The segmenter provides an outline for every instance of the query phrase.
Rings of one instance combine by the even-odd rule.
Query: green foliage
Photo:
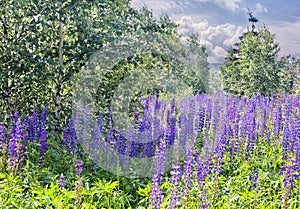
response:
[[[269,29],[265,26],[257,31],[252,30],[245,33],[241,36],[241,42],[235,45],[238,47],[229,50],[224,64],[221,68],[222,79],[224,88],[225,91],[231,93],[241,96],[241,95],[252,96],[258,93],[265,95],[270,95],[271,91],[274,92],[282,91],[286,93],[292,93],[296,81],[295,72],[295,61],[288,57],[278,58],[278,54],[280,50],[279,46],[275,41],[275,35],[271,33]]]
[[[193,74],[189,74],[193,77],[188,79],[190,80],[196,80],[193,82],[197,87],[197,93],[208,93],[212,91],[212,89],[210,89],[210,71],[209,64],[207,60],[206,48],[205,47],[200,45],[199,42],[199,35],[197,34],[193,34],[188,37],[187,42],[188,40],[187,47],[188,62],[188,67],[195,73]],[[195,79],[200,79],[200,81],[198,81]]]
[[[108,1],[96,1],[82,2],[73,0],[64,2],[58,1],[46,1],[36,4],[35,1],[5,1],[1,8],[1,23],[0,32],[4,38],[0,44],[1,82],[1,111],[10,115],[16,108],[22,113],[28,113],[35,105],[38,109],[45,105],[56,121],[58,123],[70,113],[71,86],[75,75],[85,63],[89,54],[101,47],[102,43],[115,36],[126,26],[120,27],[124,20],[125,4],[122,8],[119,2],[118,4]]]
[[[63,121],[70,117],[72,106],[73,86],[78,74],[84,67],[91,56],[106,44],[113,43],[123,37],[132,37],[137,39],[144,37],[142,41],[148,42],[157,56],[152,56],[146,53],[136,53],[133,59],[129,58],[121,62],[113,63],[113,75],[108,75],[108,84],[98,92],[98,101],[102,99],[100,106],[105,107],[110,106],[109,99],[113,93],[114,86],[118,85],[124,76],[123,72],[130,67],[137,67],[143,69],[164,67],[166,60],[157,61],[158,57],[167,55],[168,69],[192,88],[194,93],[205,92],[203,78],[199,79],[199,73],[186,66],[187,51],[185,46],[181,44],[176,30],[177,26],[166,16],[162,16],[157,21],[148,9],[144,8],[138,11],[131,8],[128,1],[110,1],[106,0],[96,1],[83,1],[71,0],[63,2],[59,1],[48,1],[38,2],[21,0],[23,1],[4,1],[0,10],[0,32],[4,39],[0,44],[0,113],[1,121],[10,119],[14,110],[18,109],[21,114],[28,114],[35,107],[39,109],[47,107],[49,119],[56,126],[49,126],[56,131],[57,138],[59,136]],[[201,53],[201,62],[207,66],[206,56],[203,56],[205,51],[198,48],[196,53]],[[157,40],[152,42],[145,36],[139,35],[151,33]],[[198,63],[192,68],[197,68]]]
[[[46,153],[44,167],[40,168],[38,163],[39,147],[37,143],[28,143],[26,151],[26,164],[15,176],[11,176],[5,166],[1,169],[0,176],[0,208],[75,208],[76,196],[75,182],[79,179],[75,174],[75,167],[74,160],[75,156],[68,154],[65,149],[52,138],[48,140],[48,149]],[[126,209],[130,208],[133,201],[132,195],[125,189],[120,190],[125,187],[125,180],[120,179],[100,169],[91,170],[92,163],[91,160],[84,157],[84,170],[82,178],[83,183],[83,187],[80,194],[81,200],[80,208],[107,208]],[[64,190],[58,186],[60,173],[64,174],[66,182]],[[132,183],[133,188],[137,187]],[[131,181],[126,180],[126,184]]]

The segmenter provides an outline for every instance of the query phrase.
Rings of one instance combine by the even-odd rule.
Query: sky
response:
[[[254,16],[258,18],[259,22],[256,27],[260,27],[265,24],[275,36],[276,42],[278,42],[281,49],[280,56],[285,56],[291,54],[300,60],[300,0],[132,0],[131,5],[135,8],[139,8],[144,5],[151,10],[156,17],[162,14],[166,14],[176,23],[180,25],[178,31],[184,40],[190,33],[198,33],[200,37],[200,43],[205,45],[208,55],[208,61],[211,63],[222,63],[226,55],[227,51],[234,43],[238,42],[238,38],[243,32],[247,31],[247,27],[252,27],[248,20],[247,7],[251,10]]]

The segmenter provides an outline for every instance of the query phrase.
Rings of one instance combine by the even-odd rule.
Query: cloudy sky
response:
[[[132,7],[138,8],[144,5],[152,10],[156,17],[165,12],[176,23],[180,24],[179,32],[184,36],[192,32],[196,32],[200,35],[201,43],[206,45],[210,63],[222,63],[228,49],[233,44],[238,41],[238,38],[250,25],[248,21],[247,9],[248,7],[259,20],[258,26],[266,25],[272,32],[276,34],[276,40],[279,44],[281,48],[281,56],[291,54],[300,59],[300,0],[132,0]]]

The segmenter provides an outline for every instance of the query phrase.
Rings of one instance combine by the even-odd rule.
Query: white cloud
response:
[[[255,12],[267,12],[268,11],[267,8],[262,5],[258,3],[256,3]]]
[[[179,12],[190,8],[199,3],[204,2],[212,3],[221,8],[231,11],[237,11],[241,8],[240,3],[244,0],[132,0],[131,2],[131,6],[135,8],[138,8],[144,5],[145,6],[154,10],[155,13],[163,11],[169,11],[171,10],[175,12]]]
[[[202,31],[207,29],[208,27],[208,21],[206,20],[204,20],[198,23],[194,23],[192,24],[192,28],[196,31]]]
[[[132,0],[131,2],[131,6],[134,8],[139,8],[143,6],[145,6],[153,11],[154,16],[158,16],[164,13],[172,11],[180,12],[184,11],[187,7],[187,6],[184,2],[180,1],[170,0],[163,0],[165,1],[159,0]]]
[[[181,24],[178,31],[182,36],[182,40],[185,41],[187,36],[191,33],[198,33],[200,37],[200,44],[204,45],[208,54],[208,59],[210,63],[219,63],[224,61],[224,57],[226,56],[226,52],[229,48],[233,46],[233,44],[239,41],[239,37],[245,30],[245,28],[241,26],[237,26],[232,24],[227,23],[214,26],[210,26],[208,20],[203,20],[199,22],[195,22],[191,17],[187,16],[183,16],[180,20],[175,23]]]
[[[240,9],[240,7],[239,3],[243,2],[241,1],[243,0],[196,0],[199,2],[211,2],[222,8],[227,9],[231,11],[236,11]]]
[[[300,45],[300,35],[299,37],[300,31],[300,19],[297,20],[299,21],[293,22],[281,22],[273,24],[266,24],[271,26],[270,27],[271,32],[276,34],[276,36],[275,37],[281,49],[281,55],[286,55],[291,54],[291,55],[300,57],[299,47]]]
[[[211,51],[212,55],[212,56],[209,57],[208,60],[209,63],[221,63],[223,62],[225,57],[227,53],[223,48],[219,46],[215,46],[213,50]]]

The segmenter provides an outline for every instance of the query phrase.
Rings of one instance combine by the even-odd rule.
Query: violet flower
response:
[[[14,174],[16,170],[20,170],[22,166],[24,161],[25,147],[23,144],[23,127],[20,123],[20,119],[17,119],[17,118],[18,116],[16,113],[14,118],[18,120],[16,121],[14,127],[13,125],[11,135],[8,147],[8,161],[9,159],[8,167],[12,174]]]
[[[294,165],[288,164],[285,167],[285,173],[284,184],[284,188],[285,188],[289,191],[289,195],[293,189],[294,186],[294,182],[296,178],[295,174]]]
[[[0,125],[0,150],[2,153],[2,150],[6,150],[7,142],[5,128],[2,124],[1,122]]]
[[[76,162],[76,167],[75,172],[76,170],[76,175],[78,178],[83,170],[83,167],[84,165],[82,161],[77,159],[75,160]]]
[[[184,191],[187,192],[187,190],[190,190],[192,186],[193,174],[193,170],[194,166],[193,161],[193,153],[192,151],[193,147],[191,146],[187,146],[186,153],[187,151],[184,167]]]
[[[0,124],[0,152],[2,155],[0,159],[0,172],[3,167],[5,163],[6,159],[7,145],[7,139],[6,135],[5,128],[2,124],[1,122]]]
[[[33,111],[31,119],[31,130],[33,138],[33,142],[35,140],[38,140],[39,136],[39,121],[38,110],[37,112],[36,108],[34,108]]]
[[[44,163],[44,158],[47,148],[47,135],[46,131],[44,127],[43,126],[40,132],[41,135],[40,140],[40,157],[39,161],[40,167],[42,167]]]
[[[172,184],[171,201],[170,205],[170,209],[174,209],[180,206],[180,199],[179,184],[181,180],[182,173],[182,169],[180,164],[178,163],[174,165],[173,164],[173,168],[171,172],[170,171],[171,176],[170,180]]]
[[[157,173],[156,175],[155,173],[152,179],[151,193],[150,195],[151,201],[151,205],[153,209],[160,209],[163,201],[163,195],[161,189],[160,191],[160,186],[162,178],[160,174]]]
[[[257,187],[258,173],[258,172],[259,171],[255,170],[251,173],[253,174],[249,176],[249,180],[251,181],[251,184],[250,189],[251,187],[254,191]]]
[[[61,189],[64,189],[66,182],[65,183],[65,178],[63,174],[64,173],[61,173],[58,185]]]

